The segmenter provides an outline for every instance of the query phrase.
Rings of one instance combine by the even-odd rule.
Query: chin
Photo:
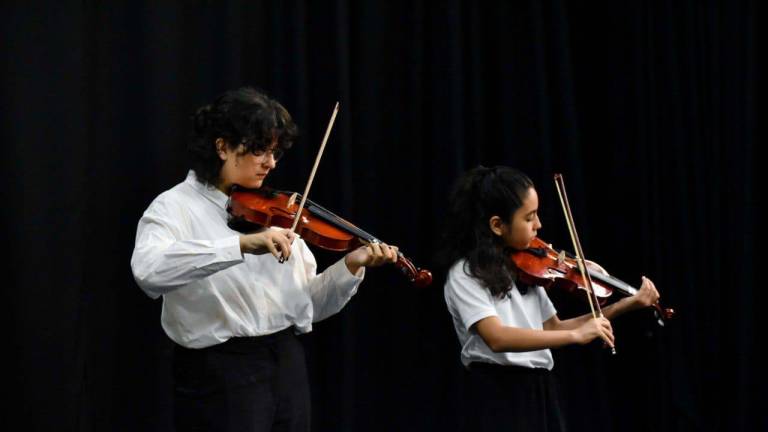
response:
[[[515,246],[514,248],[519,250],[523,250],[527,249],[531,246],[532,240],[530,240],[528,241]]]
[[[263,183],[263,179],[259,180],[254,180],[254,181],[249,183],[247,187],[251,189],[258,189],[262,187]]]

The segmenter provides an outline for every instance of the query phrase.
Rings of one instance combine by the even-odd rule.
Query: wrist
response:
[[[623,311],[630,311],[638,309],[641,307],[641,303],[639,299],[638,299],[634,296],[623,299],[622,308]]]
[[[362,266],[354,256],[354,252],[350,252],[345,256],[344,260],[345,264],[349,271],[353,274],[357,274],[358,271]]]
[[[569,331],[568,332],[569,344],[579,344],[580,342],[580,338],[577,330],[571,330]]]
[[[637,299],[633,296],[622,299],[610,306],[609,313],[605,315],[609,320],[617,317],[622,314],[639,308],[639,303]]]

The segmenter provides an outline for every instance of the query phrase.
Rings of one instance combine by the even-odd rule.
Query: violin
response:
[[[227,226],[240,232],[249,232],[269,226],[291,228],[308,243],[327,250],[340,252],[352,250],[362,245],[381,243],[377,238],[319,205],[294,192],[274,190],[267,188],[249,189],[233,185],[227,205],[227,210],[230,216]],[[431,284],[432,276],[429,270],[418,268],[398,250],[398,259],[394,265],[417,287],[425,287]],[[297,198],[301,199],[302,205],[296,204]]]
[[[551,246],[536,236],[528,249],[512,252],[509,257],[518,269],[518,279],[522,284],[542,286],[546,289],[558,289],[573,294],[578,294],[587,289],[587,281],[579,267],[576,258],[564,251],[557,251]],[[624,296],[633,296],[638,290],[625,282],[612,276],[587,268],[587,272],[592,280],[592,290],[600,306],[604,305],[614,292]],[[675,313],[672,308],[663,308],[658,302],[652,306],[659,325],[664,327],[664,320],[671,319]]]

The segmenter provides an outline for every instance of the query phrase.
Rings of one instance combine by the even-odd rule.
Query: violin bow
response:
[[[335,105],[319,150],[317,155],[298,208],[292,225],[289,231],[294,232],[299,222],[300,216],[305,204],[318,167],[328,139],[336,118],[339,108],[339,102],[337,101]],[[281,254],[279,261],[282,264],[285,260]]]
[[[573,217],[565,189],[564,180],[562,174],[556,173],[554,179],[557,190],[564,213],[576,256],[576,261],[583,276],[586,282],[587,294],[592,315],[595,318],[603,318],[604,316],[598,300],[594,292],[591,277],[585,266],[584,256],[580,241],[577,234]],[[611,352],[614,356],[616,352],[615,346],[611,346]]]

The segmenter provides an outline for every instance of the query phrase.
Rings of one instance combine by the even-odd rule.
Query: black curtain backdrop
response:
[[[183,180],[187,170],[184,147],[192,111],[223,91],[243,85],[258,86],[283,102],[301,126],[302,138],[269,179],[270,185],[302,191],[335,101],[342,107],[313,187],[311,198],[406,252],[418,264],[435,270],[434,286],[416,291],[392,268],[373,269],[347,308],[304,337],[311,377],[314,431],[452,431],[461,411],[464,374],[459,361],[459,346],[442,297],[443,274],[433,266],[449,186],[462,172],[479,164],[516,166],[529,174],[539,187],[544,240],[572,250],[552,180],[553,172],[563,172],[585,253],[620,278],[639,286],[640,275],[650,276],[679,317],[660,330],[646,312],[616,319],[617,357],[594,345],[556,350],[556,372],[565,395],[568,421],[574,431],[701,431],[766,430],[761,349],[763,292],[755,279],[757,225],[756,90],[756,18],[753,1],[631,1],[407,2],[338,0],[322,2],[2,2],[2,60],[0,96],[3,187],[4,304],[5,424],[37,431],[171,431],[170,342],[159,325],[161,302],[148,299],[134,283],[129,266],[137,221],[153,197]],[[340,256],[316,251],[322,267]],[[576,308],[562,304],[563,317]]]

